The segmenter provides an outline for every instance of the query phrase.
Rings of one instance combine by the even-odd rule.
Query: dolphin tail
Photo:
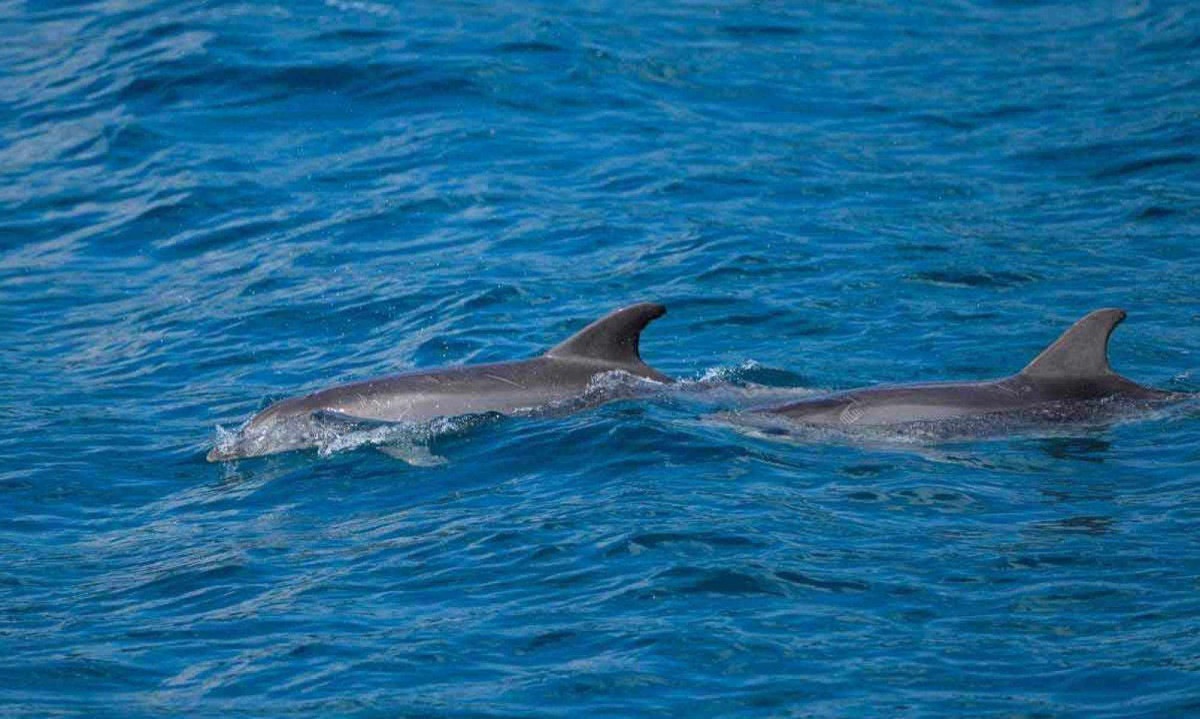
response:
[[[1095,310],[1079,320],[1024,368],[1019,374],[1036,379],[1060,379],[1103,376],[1113,374],[1107,355],[1108,342],[1113,330],[1127,317],[1124,310],[1112,308]]]
[[[661,382],[672,382],[670,378],[645,364],[640,357],[639,344],[641,332],[649,323],[665,314],[666,310],[663,305],[654,303],[641,303],[617,310],[602,318],[593,322],[577,333],[548,351],[544,356],[560,359],[581,359],[630,366],[635,373]]]

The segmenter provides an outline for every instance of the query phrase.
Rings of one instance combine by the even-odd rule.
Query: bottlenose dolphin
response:
[[[442,368],[408,373],[332,387],[309,395],[282,400],[261,411],[226,441],[218,441],[207,457],[208,461],[222,461],[266,455],[311,447],[329,433],[330,422],[356,425],[404,422],[425,422],[436,418],[485,413],[513,414],[582,397],[595,377],[615,370],[667,384],[674,381],[641,361],[638,342],[643,328],[667,311],[661,304],[643,303],[620,309],[596,321],[542,355],[527,360]]]
[[[756,413],[779,415],[806,425],[849,427],[875,427],[987,417],[1062,420],[1085,419],[1096,416],[1098,407],[1114,399],[1145,402],[1179,399],[1187,395],[1148,388],[1115,373],[1110,367],[1107,355],[1108,340],[1115,327],[1127,317],[1123,309],[1097,309],[1078,321],[1017,374],[997,380],[893,385],[862,388],[822,395],[796,402],[752,410]]]

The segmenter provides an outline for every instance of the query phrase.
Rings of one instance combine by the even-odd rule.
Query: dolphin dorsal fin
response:
[[[1032,378],[1055,379],[1102,376],[1112,373],[1107,356],[1108,340],[1116,326],[1125,319],[1126,313],[1121,309],[1109,308],[1093,311],[1078,321],[1023,369],[1020,374]]]
[[[641,303],[617,310],[602,318],[593,322],[577,333],[547,352],[546,356],[563,359],[572,358],[604,361],[620,364],[641,364],[639,341],[642,330],[653,320],[665,314],[665,306],[653,303]]]

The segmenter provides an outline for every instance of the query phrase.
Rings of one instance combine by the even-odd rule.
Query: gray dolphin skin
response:
[[[596,321],[542,355],[527,360],[443,368],[408,373],[333,387],[307,395],[278,401],[252,418],[229,442],[219,442],[206,456],[212,462],[260,456],[314,447],[329,419],[352,424],[422,422],[438,418],[491,412],[508,414],[582,397],[595,377],[615,370],[663,383],[674,381],[645,364],[640,358],[639,341],[643,328],[667,311],[661,304],[641,303],[620,309]]]
[[[1086,412],[1061,411],[1076,403],[1094,403],[1112,398],[1145,402],[1179,399],[1186,396],[1145,387],[1115,373],[1109,365],[1107,354],[1108,340],[1114,329],[1127,316],[1123,310],[1108,308],[1094,311],[1082,318],[1017,374],[996,380],[895,385],[863,388],[823,395],[797,402],[754,410],[758,413],[778,415],[806,425],[868,427],[1030,413],[1042,417],[1068,420],[1087,416]]]

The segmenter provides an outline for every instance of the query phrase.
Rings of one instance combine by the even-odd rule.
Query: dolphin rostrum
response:
[[[908,384],[861,388],[813,397],[784,405],[758,409],[753,412],[782,416],[805,425],[848,427],[876,427],[988,417],[1071,420],[1095,416],[1097,405],[1116,399],[1139,402],[1154,402],[1179,398],[1185,395],[1145,387],[1115,373],[1108,364],[1107,347],[1110,335],[1127,314],[1121,309],[1099,309],[1082,318],[1017,374],[997,380]]]
[[[617,371],[664,383],[673,381],[640,360],[639,339],[643,328],[667,311],[661,304],[641,303],[620,309],[592,323],[542,355],[527,360],[449,367],[408,373],[332,387],[309,395],[281,400],[256,415],[228,440],[219,440],[206,457],[211,462],[267,455],[315,446],[330,421],[355,424],[425,422],[436,418],[485,413],[513,414],[582,397],[597,375]]]

